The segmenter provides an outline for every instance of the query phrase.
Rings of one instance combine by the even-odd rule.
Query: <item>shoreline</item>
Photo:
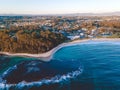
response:
[[[78,43],[85,42],[90,40],[91,42],[91,40],[96,41],[114,41],[119,40],[120,42],[120,38],[93,38],[91,39],[84,39],[72,41],[67,43],[63,43],[59,45],[51,50],[47,52],[39,54],[35,54],[23,53],[14,53],[4,52],[0,52],[0,54],[4,55],[13,56],[27,57],[36,58],[41,59],[39,60],[43,61],[47,62],[51,60],[55,52],[56,52],[60,49],[64,47],[73,45]]]

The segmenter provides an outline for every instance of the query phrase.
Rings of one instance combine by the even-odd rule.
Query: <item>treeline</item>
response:
[[[104,27],[115,28],[119,28],[120,30],[120,21],[118,20],[113,20],[109,21],[103,21],[99,22],[99,25]]]
[[[93,21],[83,22],[81,25],[81,27],[87,28],[85,27],[90,28],[88,27],[93,28],[97,25],[100,27],[102,27],[115,28],[120,29],[120,21],[118,20],[112,20],[108,21],[104,20],[105,21]]]
[[[45,31],[41,30],[3,30],[5,31],[0,31],[0,51],[4,52],[19,53],[42,53],[50,50],[61,43],[65,41],[66,39],[62,34],[58,33],[54,33],[48,30]]]

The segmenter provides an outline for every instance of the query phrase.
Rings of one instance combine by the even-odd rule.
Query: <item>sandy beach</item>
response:
[[[55,52],[62,48],[66,46],[69,46],[74,45],[81,42],[85,42],[90,40],[99,41],[114,41],[112,40],[117,41],[115,40],[120,41],[120,38],[95,38],[93,39],[89,39],[77,40],[70,42],[67,43],[63,43],[59,45],[51,50],[45,53],[39,54],[35,54],[21,53],[14,53],[4,52],[0,52],[0,54],[11,56],[15,56],[28,57],[38,58],[42,61],[46,61],[46,62],[51,60]]]

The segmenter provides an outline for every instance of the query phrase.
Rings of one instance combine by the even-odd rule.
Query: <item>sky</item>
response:
[[[0,14],[60,14],[77,13],[96,13],[111,12],[115,12],[120,11],[120,0],[0,0]]]

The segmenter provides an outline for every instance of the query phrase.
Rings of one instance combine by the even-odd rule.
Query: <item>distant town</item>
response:
[[[44,30],[42,31],[48,30],[55,33],[60,33],[64,35],[66,37],[73,40],[73,39],[80,38],[100,37],[109,37],[113,36],[120,37],[120,16],[72,16],[74,17],[70,16],[0,16],[0,30],[22,30],[20,29],[26,30],[30,30],[34,29],[39,30]]]

